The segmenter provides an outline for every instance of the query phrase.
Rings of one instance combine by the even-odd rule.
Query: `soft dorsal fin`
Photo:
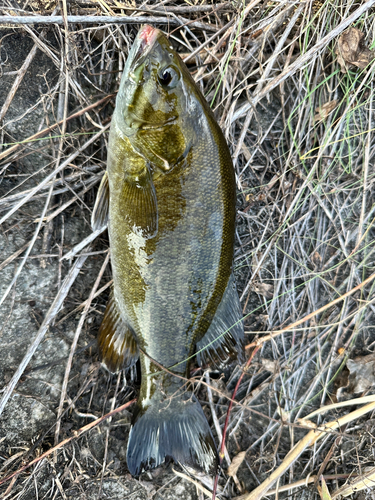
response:
[[[112,290],[106,309],[103,320],[100,327],[98,337],[98,344],[101,360],[104,365],[110,372],[115,373],[124,368],[129,367],[135,363],[139,356],[138,345],[133,333],[119,313],[117,304]]]
[[[240,362],[243,361],[244,355],[244,330],[242,318],[242,312],[233,274],[232,272],[227,287],[210,326],[203,338],[196,344],[197,352],[206,347],[206,349],[197,353],[198,362],[200,365],[213,364],[219,366],[232,359],[238,358]]]
[[[108,224],[109,204],[109,189],[108,174],[106,170],[101,181],[97,195],[91,219],[91,225],[94,232],[96,230]]]

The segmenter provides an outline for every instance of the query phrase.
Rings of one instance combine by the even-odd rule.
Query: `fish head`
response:
[[[192,142],[195,134],[194,125],[201,107],[197,106],[197,89],[184,63],[175,51],[166,37],[161,31],[150,26],[146,25],[139,32],[129,54],[122,79],[116,104],[117,120],[122,131],[129,139],[135,149],[142,152],[150,162],[163,170],[169,170],[176,161],[184,155]]]

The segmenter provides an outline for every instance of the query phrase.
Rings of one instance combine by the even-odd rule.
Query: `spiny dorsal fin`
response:
[[[106,170],[101,181],[97,195],[91,219],[91,224],[93,231],[99,229],[104,226],[108,224],[109,202],[109,189],[108,174]]]
[[[242,319],[242,312],[236,288],[234,276],[232,272],[227,287],[210,326],[203,338],[196,344],[197,352],[206,347],[206,349],[197,353],[198,362],[200,365],[213,364],[219,366],[232,359],[238,358],[240,362],[244,359],[244,348],[243,344],[244,338],[244,329]]]
[[[124,368],[129,367],[135,363],[139,356],[138,345],[132,332],[120,315],[113,292],[112,291],[107,305],[103,320],[100,327],[98,337],[98,344],[101,360],[104,365],[110,372],[115,373]]]

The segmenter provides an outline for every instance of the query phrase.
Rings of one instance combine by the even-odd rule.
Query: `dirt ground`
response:
[[[97,4],[88,0],[66,2],[69,15],[147,15],[153,23],[171,35],[170,41],[183,58],[195,51],[188,67],[212,106],[233,154],[238,190],[234,267],[244,318],[248,357],[260,345],[241,381],[230,416],[226,439],[227,455],[223,462],[217,493],[219,499],[291,498],[308,500],[347,497],[359,500],[373,499],[375,422],[372,407],[375,381],[374,272],[374,109],[372,47],[375,38],[373,10],[364,9],[369,2],[327,3],[249,2],[227,3],[214,13],[196,9],[198,2],[163,2],[183,10],[170,10],[170,24],[153,22],[159,5],[135,3],[122,11],[114,2]],[[129,406],[100,422],[100,418],[136,398],[139,381],[137,369],[112,376],[99,365],[96,337],[108,297],[111,279],[106,231],[82,247],[76,247],[92,234],[90,219],[96,193],[106,165],[108,130],[123,64],[140,24],[70,24],[67,35],[63,25],[2,25],[0,19],[0,397],[0,495],[5,499],[109,499],[202,500],[212,489],[212,477],[190,476],[176,464],[164,465],[135,479],[127,471],[125,456],[133,406]],[[244,368],[234,363],[220,370],[192,371],[210,386],[198,385],[197,393],[219,447],[230,398]],[[353,25],[366,36],[359,52],[343,70],[336,55],[340,35]],[[56,3],[40,1],[22,6],[21,14],[62,15]],[[288,464],[288,452],[304,438],[316,423],[322,432]],[[285,471],[272,483],[271,492],[249,495],[286,462]],[[307,423],[300,420],[319,408],[325,410]],[[322,476],[332,496],[322,497]],[[0,13],[16,15],[10,2]],[[79,435],[75,431],[91,424],[92,428]],[[2,480],[19,470],[17,479]],[[352,23],[341,26],[352,15]],[[55,453],[46,453],[57,444]]]

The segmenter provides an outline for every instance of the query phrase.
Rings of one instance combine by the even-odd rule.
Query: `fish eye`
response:
[[[167,66],[169,67],[164,68],[160,71],[158,75],[158,79],[161,85],[166,88],[171,89],[175,87],[179,80],[180,76],[180,75],[177,69],[172,66]]]

